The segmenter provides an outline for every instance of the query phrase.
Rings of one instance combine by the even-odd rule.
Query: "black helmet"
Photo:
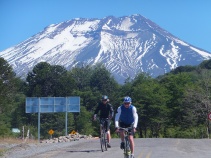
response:
[[[102,96],[102,100],[108,100],[108,96],[104,95]]]

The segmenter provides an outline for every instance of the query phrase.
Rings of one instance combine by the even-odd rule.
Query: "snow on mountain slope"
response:
[[[129,77],[134,78],[136,74],[143,72],[147,72],[153,77],[163,74],[179,66],[186,65],[196,65],[202,62],[203,60],[211,58],[211,54],[201,49],[195,47],[179,39],[149,20],[140,15],[132,15],[116,18],[118,17],[109,16],[102,19],[87,19],[79,18],[57,24],[50,25],[42,31],[28,39],[17,45],[0,52],[0,56],[6,60],[11,64],[18,76],[26,76],[28,71],[31,71],[36,64],[42,61],[48,62],[53,65],[61,65],[69,69],[70,69],[79,63],[84,63],[93,65],[97,63],[104,63],[108,70],[112,73],[119,83],[123,83],[125,79]]]

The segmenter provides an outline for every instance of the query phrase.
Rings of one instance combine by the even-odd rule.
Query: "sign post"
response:
[[[67,116],[68,112],[80,112],[80,97],[77,96],[73,97],[34,97],[27,97],[26,100],[26,113],[38,113],[38,139],[40,143],[40,114],[43,113],[47,113],[62,112],[66,112],[65,123],[65,135],[67,135]]]

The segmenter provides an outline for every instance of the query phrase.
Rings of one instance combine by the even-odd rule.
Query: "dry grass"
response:
[[[0,144],[18,144],[23,142],[23,140],[22,139],[10,138],[0,138]]]
[[[38,143],[38,140],[28,139],[23,139],[25,140],[17,138],[13,138],[7,137],[9,138],[0,138],[0,144],[15,144],[30,143]]]

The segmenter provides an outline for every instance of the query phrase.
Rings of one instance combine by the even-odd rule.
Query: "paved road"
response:
[[[159,138],[145,138],[141,139],[135,139],[135,158],[211,158],[211,140],[207,139],[179,139]],[[112,148],[109,148],[108,151],[102,152],[100,146],[99,139],[92,139],[90,140],[82,140],[75,142],[70,142],[69,146],[64,148],[40,154],[30,158],[36,158],[40,157],[45,158],[123,158],[123,151],[119,148],[120,143],[120,139],[112,139]]]

